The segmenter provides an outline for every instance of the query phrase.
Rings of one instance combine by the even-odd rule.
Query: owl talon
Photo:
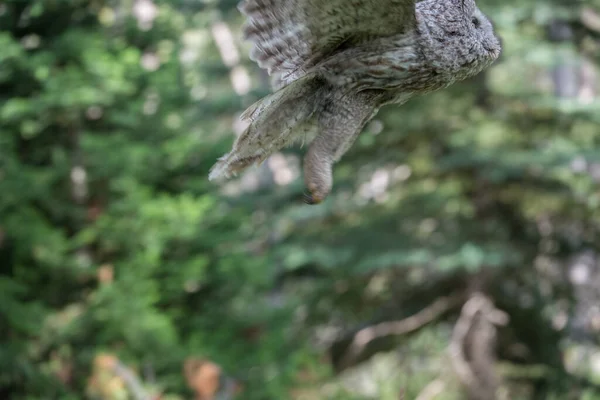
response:
[[[306,193],[303,194],[303,199],[304,203],[310,205],[314,205],[318,204],[322,202],[322,199],[320,199],[312,194]]]

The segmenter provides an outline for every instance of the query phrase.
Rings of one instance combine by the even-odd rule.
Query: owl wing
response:
[[[248,18],[243,30],[245,38],[254,44],[249,57],[273,77],[274,84],[277,88],[286,85],[304,75],[306,70],[315,65],[340,48],[356,45],[375,38],[399,34],[411,29],[415,24],[415,0],[243,0],[239,7],[240,11]]]

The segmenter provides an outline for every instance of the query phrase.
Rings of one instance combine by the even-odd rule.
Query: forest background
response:
[[[265,164],[225,183],[207,182],[207,171],[243,128],[238,119],[244,108],[269,91],[267,76],[248,59],[248,45],[239,38],[242,21],[234,0],[6,0],[0,3],[0,399],[231,399],[441,399],[600,399],[600,0],[479,0],[480,7],[491,16],[504,43],[504,54],[492,68],[472,79],[398,107],[384,108],[336,168],[334,193],[323,205],[303,205],[299,145],[273,156]]]

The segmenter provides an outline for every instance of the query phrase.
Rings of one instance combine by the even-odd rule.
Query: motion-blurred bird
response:
[[[403,104],[414,96],[440,89],[479,73],[497,59],[501,51],[501,46],[491,23],[478,8],[473,0],[302,0],[244,0],[238,7],[247,18],[243,36],[254,44],[250,56],[273,77],[275,92],[252,105],[243,113],[242,118],[250,122],[248,127],[236,140],[231,151],[219,159],[210,171],[209,180],[223,176],[228,177],[253,164],[261,163],[270,155],[297,140],[313,139],[304,159],[304,180],[309,193],[305,197],[306,203],[313,204],[323,201],[331,191],[333,182],[332,167],[352,145],[366,124],[384,104]]]

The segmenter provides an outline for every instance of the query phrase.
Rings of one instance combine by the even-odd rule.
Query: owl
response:
[[[383,105],[405,103],[413,97],[438,90],[477,74],[492,64],[500,56],[501,44],[490,21],[478,8],[473,0],[293,0],[245,0],[237,7],[245,16],[244,37],[252,43],[250,58],[272,76],[273,93],[261,99],[248,108],[240,117],[248,122],[248,127],[235,141],[231,151],[216,161],[209,174],[209,180],[231,176],[254,164],[260,164],[275,152],[299,140],[311,142],[302,162],[306,189],[305,200],[308,204],[319,204],[330,194],[333,184],[333,166],[351,147],[367,123]]]

